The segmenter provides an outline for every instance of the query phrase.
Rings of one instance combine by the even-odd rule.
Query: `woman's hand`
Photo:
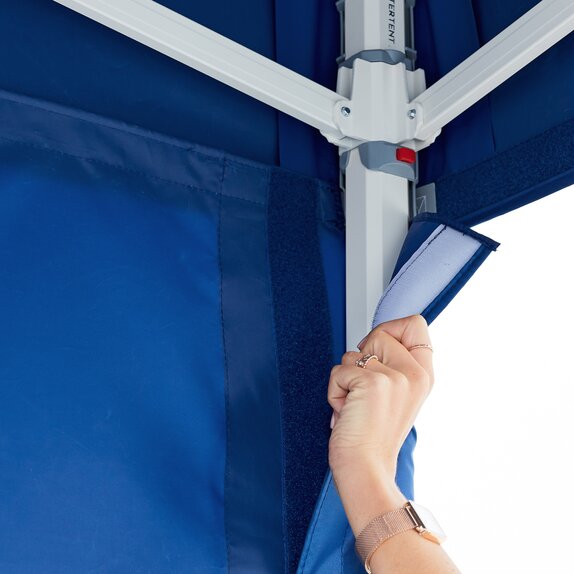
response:
[[[333,369],[328,388],[328,400],[334,411],[334,426],[329,445],[329,461],[336,486],[353,532],[356,537],[372,519],[402,507],[406,500],[395,483],[396,466],[398,453],[413,424],[419,410],[433,386],[432,350],[427,347],[411,348],[418,345],[431,345],[426,322],[421,316],[412,316],[378,325],[359,345],[360,353],[349,352],[344,355],[342,364]],[[391,537],[378,547],[371,558],[370,566],[373,574],[461,574],[441,546],[427,540],[412,529]],[[380,361],[370,360],[364,369],[355,365],[355,361],[367,354],[376,354]]]
[[[329,462],[337,484],[342,476],[348,476],[353,470],[371,464],[383,468],[394,478],[398,453],[413,424],[417,414],[433,385],[432,350],[426,347],[407,350],[416,345],[431,345],[426,320],[419,315],[383,323],[374,329],[359,345],[361,352],[348,352],[343,357],[342,364],[333,368],[328,389],[328,400],[334,411],[334,425],[329,444]],[[355,362],[366,354],[376,354],[380,361],[372,360],[368,361],[366,368],[357,367]]]

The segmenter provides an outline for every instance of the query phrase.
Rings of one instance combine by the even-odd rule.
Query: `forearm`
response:
[[[407,500],[394,483],[393,475],[374,465],[361,465],[361,471],[357,472],[350,468],[334,473],[335,482],[355,538],[371,520],[376,517],[401,507]],[[370,562],[372,574],[461,574],[441,546],[424,538],[413,529],[393,536],[384,542],[375,552]]]

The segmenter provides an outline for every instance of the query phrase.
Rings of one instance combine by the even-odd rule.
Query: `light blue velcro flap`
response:
[[[420,227],[434,228],[414,251],[412,245],[409,246],[412,254],[395,273],[393,278],[378,304],[373,322],[373,327],[383,322],[415,314],[422,314],[429,324],[442,311],[490,253],[498,247],[498,243],[457,223],[443,223],[439,217],[425,214],[413,221],[409,235],[420,234]],[[398,260],[406,259],[403,252]],[[408,236],[404,246],[409,244]]]
[[[399,260],[400,265],[380,301],[373,322],[373,327],[386,321],[414,314],[423,314],[429,323],[441,312],[491,252],[496,249],[499,244],[457,223],[445,223],[435,216],[425,215],[415,219],[412,224]],[[331,473],[329,471],[323,485],[308,532],[297,574],[361,574],[365,569],[354,551],[354,534],[349,525]],[[413,427],[399,453],[397,468],[396,483],[407,498],[414,499],[413,473],[413,453],[416,442],[416,431]]]

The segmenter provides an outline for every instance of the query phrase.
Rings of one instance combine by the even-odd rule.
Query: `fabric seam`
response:
[[[63,156],[67,158],[71,158],[115,169],[154,181],[160,182],[214,195],[216,196],[223,195],[230,198],[265,207],[264,203],[244,198],[229,194],[224,194],[221,188],[219,192],[210,190],[205,188],[171,180],[152,175],[138,170],[96,159],[82,156],[28,142],[24,142],[0,135],[0,139],[7,141],[13,144],[29,147],[43,151]],[[219,161],[224,164],[227,160],[223,158]]]
[[[225,173],[225,163],[224,161],[220,181],[219,205],[218,224],[218,250],[220,285],[220,309],[222,332],[223,362],[225,377],[225,406],[226,444],[225,459],[224,482],[224,526],[226,546],[227,564],[227,572],[231,573],[228,515],[228,501],[227,490],[229,475],[229,450],[230,438],[229,415],[229,382],[225,330],[224,306],[223,293],[223,272],[221,231],[222,225],[222,200],[223,196],[222,192]]]
[[[82,117],[82,112],[74,108],[60,109],[55,109],[58,105],[44,100],[42,105],[35,104],[16,97],[2,97],[0,94],[0,99],[45,112],[80,121],[84,123],[113,130],[123,134],[137,137],[143,140],[152,141],[165,146],[188,152],[192,152],[212,161],[217,162],[221,158],[202,151],[198,151],[192,142],[179,141],[175,138],[171,139],[166,135],[153,131],[140,132],[137,126],[121,125],[111,118],[105,121],[105,117],[87,112],[83,113],[90,113],[90,118]],[[265,167],[260,167],[248,161],[242,161],[239,157],[231,161],[240,165],[245,165],[261,171],[265,171]],[[4,91],[5,94],[10,93]]]

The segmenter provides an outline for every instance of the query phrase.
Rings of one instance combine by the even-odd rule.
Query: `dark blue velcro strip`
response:
[[[289,172],[276,171],[272,173],[269,200],[269,252],[275,314],[278,367],[282,414],[284,470],[284,495],[288,566],[288,573],[295,573],[304,543],[308,525],[328,467],[328,451],[330,408],[327,401],[327,385],[332,362],[332,340],[329,310],[317,226],[318,183]]]
[[[438,212],[442,215],[455,219],[467,225],[474,225],[520,207],[574,183],[574,120],[570,120],[477,165],[462,172],[437,180],[436,187]]]

